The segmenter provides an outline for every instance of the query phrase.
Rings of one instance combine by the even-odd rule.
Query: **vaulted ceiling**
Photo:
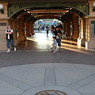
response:
[[[12,17],[16,18],[23,14],[24,14],[26,20],[30,18],[30,19],[34,19],[34,20],[38,19],[42,19],[43,17],[43,19],[48,18],[46,19],[53,18],[58,18],[56,19],[64,18],[64,16],[65,14],[73,12],[74,13],[80,16],[84,15],[82,14],[83,13],[73,8],[66,7],[62,6],[58,6],[56,7],[38,7],[40,8],[34,7],[33,9],[33,7],[21,10],[14,15]],[[0,2],[9,3],[9,7],[14,4],[16,3],[17,4],[26,4],[26,3],[30,4],[28,3],[33,4],[43,4],[47,3],[47,5],[50,4],[55,3],[59,2],[57,3],[62,3],[60,2],[65,3],[69,3],[67,2],[71,3],[69,2],[76,3],[74,2],[79,3],[86,3],[89,1],[87,0],[0,0]]]

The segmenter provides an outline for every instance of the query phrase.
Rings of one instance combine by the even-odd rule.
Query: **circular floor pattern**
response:
[[[22,94],[20,95],[80,95],[77,91],[67,87],[53,86],[42,86],[40,87],[34,88],[27,90]]]
[[[36,95],[67,95],[67,94],[61,91],[57,90],[43,90],[45,91],[41,91],[35,94]]]

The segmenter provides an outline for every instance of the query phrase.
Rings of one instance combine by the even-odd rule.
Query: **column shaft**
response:
[[[77,40],[77,39],[79,36],[79,29],[78,20],[78,16],[74,16],[74,28],[73,32],[74,30],[73,40]]]
[[[19,41],[23,41],[25,39],[23,33],[24,35],[23,31],[23,27],[25,27],[23,25],[24,23],[22,18],[21,17],[18,21],[18,27],[19,37]]]
[[[34,35],[33,26],[33,22],[29,23],[31,24],[30,28],[32,29],[30,30],[32,35]]]
[[[31,26],[30,22],[26,22],[26,36],[30,37],[31,36],[30,32],[31,34],[30,29],[30,24]]]
[[[67,37],[69,40],[70,36],[70,21],[67,21]]]
[[[1,14],[0,12],[0,50],[6,50],[7,49],[6,40],[6,36],[5,32],[7,28],[8,24],[8,17],[7,13],[8,9],[7,8],[8,4],[6,3],[2,3],[4,6],[4,14]]]

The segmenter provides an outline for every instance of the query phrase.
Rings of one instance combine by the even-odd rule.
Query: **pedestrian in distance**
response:
[[[47,36],[48,38],[49,31],[49,27],[47,25],[46,30]]]

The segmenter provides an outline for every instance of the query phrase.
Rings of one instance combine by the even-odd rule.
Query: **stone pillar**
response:
[[[23,22],[23,35],[25,41],[26,39],[25,28],[25,22]]]
[[[67,24],[67,39],[71,38],[70,37],[70,21],[68,19]]]
[[[30,28],[31,34],[34,35],[33,26],[33,22],[31,22],[30,25],[31,25]]]
[[[23,40],[26,40],[25,28],[25,26],[24,15],[21,16],[22,20],[22,24],[23,24],[22,30]]]
[[[72,14],[72,31],[71,40],[73,40],[74,30],[74,14]]]
[[[27,37],[31,37],[30,30],[30,24],[31,26],[30,22],[26,22],[26,35]]]
[[[95,49],[95,17],[89,17],[88,20],[88,29],[87,36],[86,45],[86,49]]]
[[[93,4],[95,1],[89,1],[89,13],[87,22],[88,26],[86,34],[87,37],[86,38],[85,46],[86,44],[86,49],[95,49],[95,12],[93,12]]]
[[[95,12],[93,12],[93,5],[95,1],[95,0],[91,0],[87,1],[89,2],[89,16],[94,16],[95,18]]]
[[[23,28],[24,28],[24,23],[22,18],[19,18],[18,21],[18,26],[19,38],[18,36],[19,40],[20,41],[21,41],[25,40]]]
[[[81,18],[79,18],[79,38],[83,39],[83,19]]]
[[[79,18],[79,37],[77,39],[77,43],[78,47],[81,47],[82,43],[83,35],[83,22],[82,18]]]
[[[73,40],[77,40],[77,39],[79,36],[79,29],[78,20],[78,16],[75,16],[74,21],[74,31]]]
[[[68,22],[64,21],[64,32],[65,38],[67,35],[67,23]]]
[[[8,19],[9,19],[7,15],[7,5],[9,4],[5,3],[2,3],[4,7],[4,14],[0,13],[0,50],[7,50],[6,41],[6,36],[5,32],[7,28],[8,24]]]
[[[87,38],[86,36],[87,32],[87,17],[84,17],[83,20],[83,37],[81,43],[82,46],[85,46],[85,42]]]

